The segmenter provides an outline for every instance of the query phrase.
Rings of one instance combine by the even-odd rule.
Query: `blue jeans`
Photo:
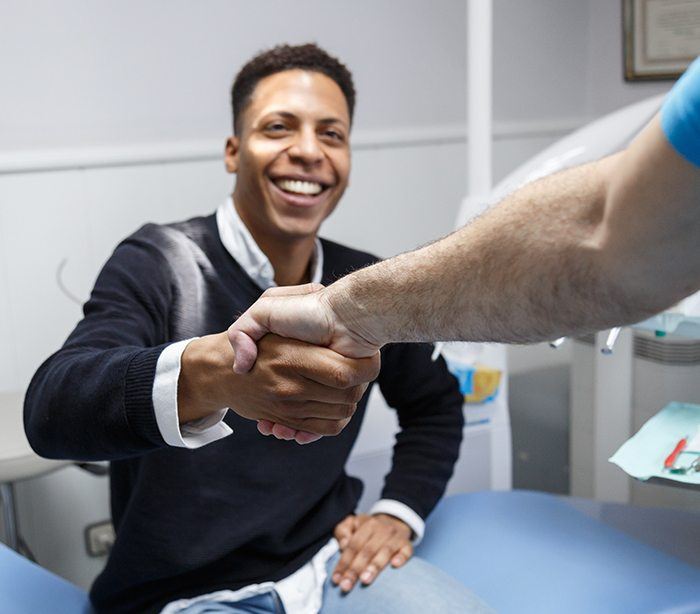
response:
[[[329,560],[327,567],[328,575],[323,590],[323,603],[319,614],[424,614],[428,612],[438,612],[442,614],[493,614],[492,610],[459,582],[436,567],[417,557],[413,557],[400,569],[386,568],[368,588],[357,584],[350,593],[344,594],[331,581],[332,571],[341,555],[337,554]],[[284,614],[284,609],[275,591],[270,591],[235,603],[227,602],[200,602],[189,607],[181,614],[202,614],[217,613],[238,614]]]
[[[424,614],[433,612],[443,614],[493,614],[494,610],[490,608],[461,583],[433,565],[417,557],[412,557],[402,568],[394,569],[389,566],[382,571],[370,586],[365,587],[358,583],[349,593],[344,594],[331,582],[330,577],[340,555],[336,554],[328,563],[328,576],[324,586],[323,603],[319,614]]]
[[[273,589],[266,592],[237,602],[225,602],[205,601],[196,603],[191,605],[185,609],[180,611],[180,614],[213,614],[217,613],[234,614],[285,614],[285,610],[277,594]]]

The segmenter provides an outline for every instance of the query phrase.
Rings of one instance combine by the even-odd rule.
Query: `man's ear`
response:
[[[236,173],[238,169],[239,159],[239,153],[240,139],[236,136],[230,136],[226,142],[224,159],[227,172],[232,173]]]

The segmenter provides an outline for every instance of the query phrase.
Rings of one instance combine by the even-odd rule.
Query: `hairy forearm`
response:
[[[351,328],[373,342],[457,339],[478,341],[533,342],[635,322],[670,305],[699,287],[700,272],[692,259],[700,238],[697,199],[700,188],[700,171],[675,155],[665,142],[657,124],[652,124],[628,150],[610,158],[551,176],[526,186],[468,225],[438,242],[350,275],[327,289],[329,304]]]
[[[465,227],[438,242],[360,272],[344,280],[335,290],[341,298],[336,303],[331,293],[331,303],[343,311],[350,304],[359,306],[352,313],[342,312],[341,319],[357,316],[351,327],[363,331],[366,326],[373,327],[368,336],[379,335],[381,342],[404,340],[496,340],[508,342],[525,342],[555,337],[573,322],[580,323],[587,310],[580,300],[590,290],[600,291],[591,278],[595,275],[590,265],[592,247],[586,242],[592,237],[603,210],[603,187],[590,181],[597,176],[593,166],[572,170],[527,186]],[[584,186],[593,193],[582,209],[578,186]],[[382,314],[379,329],[373,319],[374,314]],[[568,295],[571,299],[562,304],[561,297]]]

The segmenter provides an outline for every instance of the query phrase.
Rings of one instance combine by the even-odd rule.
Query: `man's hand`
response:
[[[392,516],[384,514],[348,516],[335,527],[334,535],[340,544],[341,557],[332,575],[333,584],[340,585],[342,592],[350,592],[359,578],[363,585],[370,585],[389,563],[395,568],[403,566],[413,554],[411,539],[412,529],[402,521]]]
[[[181,423],[201,418],[223,407],[229,407],[245,419],[270,421],[278,424],[280,429],[302,430],[315,435],[335,435],[341,432],[352,416],[367,386],[366,382],[375,378],[379,369],[379,356],[359,359],[347,358],[327,348],[320,348],[295,340],[269,335],[259,341],[259,358],[249,374],[239,375],[231,371],[234,355],[225,332],[192,341],[184,351],[178,389],[178,409]]]

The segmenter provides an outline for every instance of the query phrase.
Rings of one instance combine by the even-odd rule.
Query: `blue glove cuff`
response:
[[[700,55],[688,68],[671,90],[665,100],[661,110],[661,126],[669,142],[680,155],[696,166],[700,166]]]

